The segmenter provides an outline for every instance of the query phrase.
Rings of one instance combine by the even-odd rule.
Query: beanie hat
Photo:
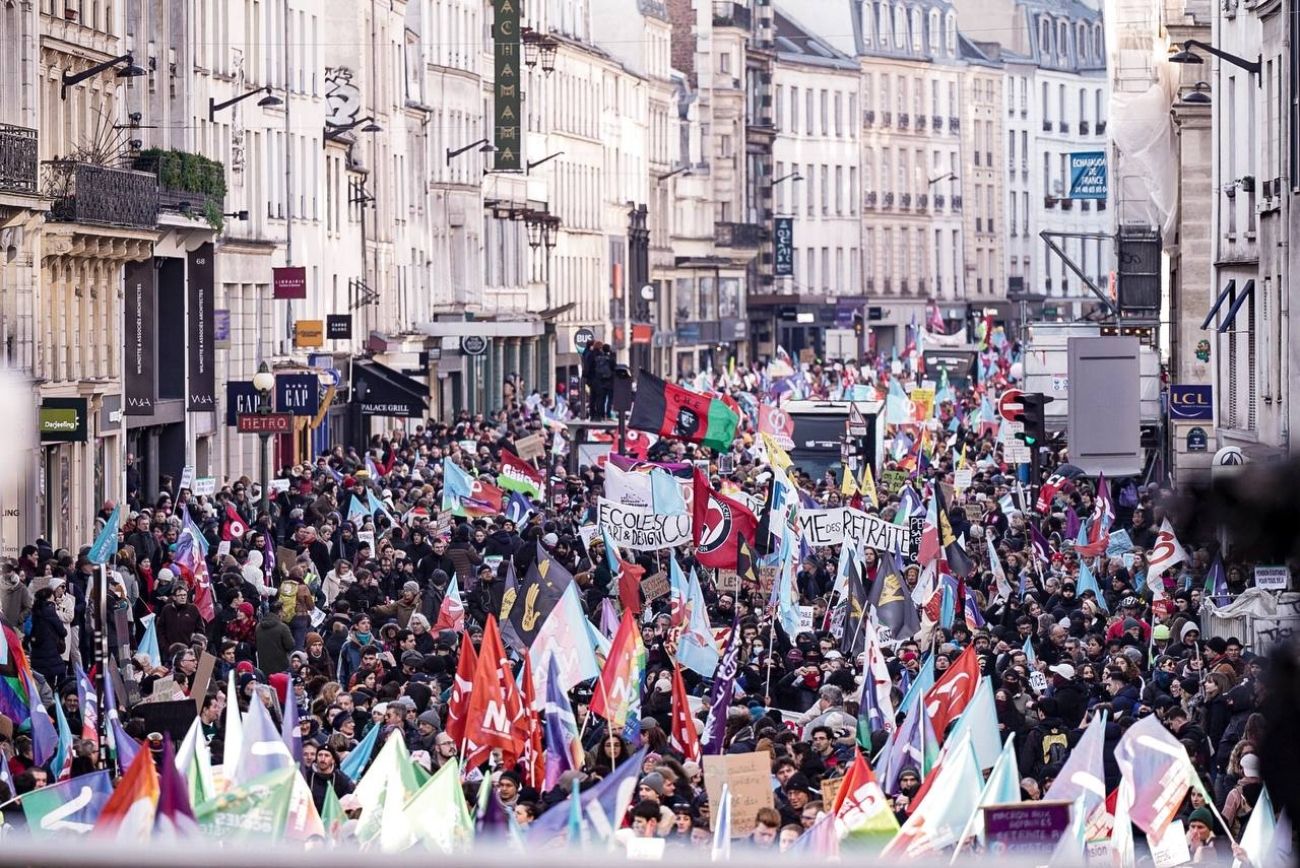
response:
[[[323,637],[318,632],[311,631],[306,634],[304,644],[309,648],[312,644],[319,643],[323,644]]]
[[[439,715],[434,710],[428,710],[419,715],[417,719],[418,723],[423,723],[428,724],[436,730],[441,729],[441,721]]]
[[[1157,641],[1164,641],[1170,639],[1170,629],[1168,625],[1162,624],[1158,624],[1153,629],[1153,638]]]
[[[414,581],[408,581],[403,584],[403,593],[418,594],[420,589],[418,584]]]
[[[1206,806],[1202,806],[1192,811],[1188,818],[1188,825],[1199,822],[1208,828],[1214,830],[1216,826],[1212,812]]]
[[[651,789],[657,794],[663,796],[663,789],[665,781],[663,775],[657,772],[652,772],[641,779],[641,785]]]

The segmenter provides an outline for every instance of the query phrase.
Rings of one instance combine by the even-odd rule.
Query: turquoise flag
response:
[[[111,514],[87,555],[90,561],[96,564],[104,564],[109,562],[117,552],[117,535],[121,522],[121,504],[115,506]]]

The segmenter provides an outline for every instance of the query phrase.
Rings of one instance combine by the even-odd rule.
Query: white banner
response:
[[[841,507],[836,509],[813,510],[801,510],[799,514],[803,525],[803,538],[809,545],[816,546],[836,545],[848,540],[870,548],[897,553],[906,553],[910,546],[910,531],[908,527],[892,524],[878,517],[850,507]]]
[[[611,462],[607,462],[604,468],[604,494],[610,500],[618,504],[637,507],[650,507],[652,500],[650,475],[633,471],[623,471]]]
[[[598,526],[607,532],[616,545],[635,550],[657,550],[689,544],[692,539],[691,515],[667,515],[655,514],[650,508],[624,505],[601,497],[598,503]]]

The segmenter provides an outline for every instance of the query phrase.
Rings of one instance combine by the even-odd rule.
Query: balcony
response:
[[[948,117],[948,127],[950,132],[956,133],[960,131],[960,119],[956,117]]]
[[[0,193],[36,195],[38,183],[38,143],[36,130],[0,123]]]
[[[151,229],[156,228],[159,202],[157,177],[152,173],[127,170],[68,160],[55,160],[46,163],[46,192],[52,201],[47,219],[54,221]]]
[[[1066,122],[1059,122],[1058,125],[1058,129],[1060,133],[1070,133],[1070,125]]]
[[[888,192],[883,195],[883,208],[888,209],[892,208],[894,204],[894,195],[892,192]]]
[[[1096,206],[1096,210],[1100,212],[1106,210],[1107,205],[1105,200],[1098,200]]]
[[[1096,129],[1095,131],[1097,135],[1101,135],[1105,133],[1107,125],[1106,121],[1102,120],[1097,122]]]
[[[928,286],[928,282],[926,278],[922,277],[917,279],[917,289],[918,293],[923,294],[927,292]]]
[[[1092,204],[1091,200],[1085,199],[1080,201],[1080,207],[1082,211],[1087,212],[1091,210]]]
[[[1073,200],[1066,198],[1062,198],[1060,201],[1060,206],[1063,211],[1068,211],[1072,210],[1073,206]]]
[[[888,276],[883,278],[883,290],[886,294],[892,292],[892,278]]]
[[[864,205],[866,209],[875,209],[877,205],[877,192],[869,192],[865,194]]]
[[[875,277],[867,277],[865,283],[865,288],[869,291],[874,291],[875,287]]]
[[[909,292],[909,280],[906,278],[901,278],[899,284],[899,289],[901,293],[905,293]]]
[[[912,196],[908,193],[904,193],[900,195],[899,206],[901,210],[910,210],[912,202]]]
[[[1044,197],[1044,207],[1050,210],[1055,208],[1058,200],[1054,197],[1049,195]]]
[[[910,115],[906,113],[899,113],[898,118],[898,129],[909,129],[910,125]]]
[[[747,6],[727,0],[713,0],[713,27],[736,27],[746,30],[751,30],[751,13]]]
[[[222,226],[226,186],[224,165],[197,154],[176,150],[151,149],[141,152],[135,159],[132,167],[138,171],[153,173],[157,178],[159,207],[163,210],[178,212],[185,216],[200,217],[216,230]]]
[[[963,203],[961,195],[954,195],[952,198],[952,209],[955,211],[961,211]]]
[[[892,126],[892,114],[889,112],[883,112],[881,118],[882,116],[882,126],[887,127]]]
[[[719,222],[715,224],[715,245],[720,247],[737,248],[756,248],[762,244],[765,235],[764,227],[758,224],[747,223]]]
[[[928,194],[919,194],[917,197],[917,211],[926,211],[928,207]]]
[[[936,210],[942,210],[945,205],[945,197],[941,194],[936,194],[934,197],[934,206]]]
[[[1080,135],[1090,135],[1090,123],[1085,120],[1079,122],[1079,131]]]
[[[943,117],[937,114],[931,116],[931,122],[930,124],[932,129],[937,132],[941,131],[943,126]]]
[[[1044,120],[1042,123],[1042,128],[1044,132],[1051,132],[1053,128],[1052,122],[1048,120]]]
[[[874,126],[876,115],[874,110],[865,110],[863,114],[864,126],[868,128]]]
[[[924,131],[927,126],[927,117],[922,114],[918,114],[916,120],[916,127],[917,131]]]

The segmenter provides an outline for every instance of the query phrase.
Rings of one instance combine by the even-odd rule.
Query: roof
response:
[[[855,71],[859,68],[856,59],[836,49],[829,43],[799,23],[788,14],[777,10],[774,15],[774,39],[778,57],[784,60]]]

